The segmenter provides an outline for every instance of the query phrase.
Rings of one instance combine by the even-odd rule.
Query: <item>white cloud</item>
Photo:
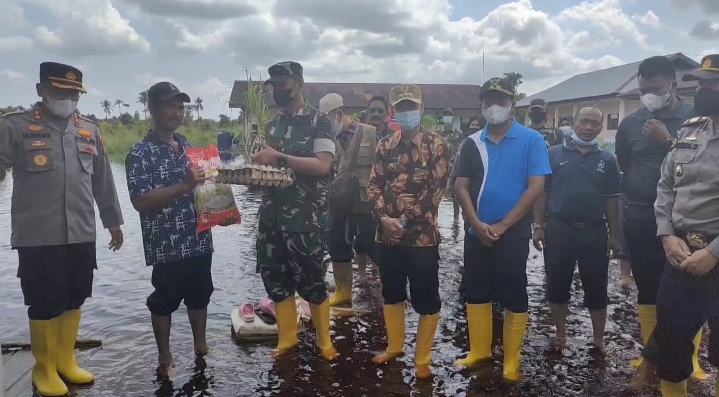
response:
[[[2,9],[0,13],[0,35],[8,33],[11,33],[17,29],[25,27],[27,24],[23,9],[18,4],[14,4],[13,1],[5,0],[9,3],[2,5]]]
[[[647,48],[646,35],[640,32],[638,28],[630,16],[623,11],[621,7],[621,0],[601,0],[599,1],[584,1],[577,5],[564,10],[558,15],[558,20],[563,21],[573,21],[580,22],[598,27],[606,35],[611,36],[617,34],[621,34],[629,39],[633,40],[643,48]]]
[[[88,95],[105,98],[109,95],[105,92],[93,87],[85,86]]]
[[[16,71],[10,70],[0,70],[0,78],[14,84],[18,84],[26,82],[28,78],[24,73]]]
[[[149,73],[146,73],[135,76],[136,81],[147,89],[153,85],[159,82],[166,81],[170,82],[174,84],[179,84],[176,79],[170,77],[156,76]]]
[[[35,43],[39,48],[75,57],[83,57],[111,55],[119,55],[138,52],[143,53],[149,52],[150,48],[149,42],[132,28],[128,20],[123,18],[119,12],[109,0],[65,0],[59,4],[43,0],[34,0],[51,9],[61,21],[59,27],[53,31],[43,25],[35,29]]]
[[[19,36],[12,36],[10,37],[0,37],[0,51],[12,51],[29,49],[33,49],[33,40],[27,37]]]
[[[661,26],[661,22],[659,18],[653,11],[649,10],[646,14],[632,17],[637,20],[641,23],[650,27],[657,28]]]

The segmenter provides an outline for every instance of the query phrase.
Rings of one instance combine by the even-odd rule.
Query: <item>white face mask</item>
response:
[[[574,132],[571,126],[561,126],[563,127],[559,127],[564,137],[567,138],[571,136]]]
[[[649,93],[641,96],[640,99],[643,105],[649,110],[653,112],[660,110],[666,107],[670,104],[672,98],[672,94],[671,89],[666,94],[662,95],[657,95]]]
[[[78,101],[74,101],[70,99],[61,100],[57,100],[46,96],[46,105],[49,111],[53,114],[59,117],[69,117],[77,108]]]
[[[504,107],[497,105],[493,105],[487,108],[483,108],[483,115],[486,121],[490,124],[496,125],[501,124],[508,120],[510,116],[512,107]]]
[[[336,136],[340,133],[342,132],[342,124],[341,119],[339,120],[334,120],[332,123],[332,129],[334,136]]]

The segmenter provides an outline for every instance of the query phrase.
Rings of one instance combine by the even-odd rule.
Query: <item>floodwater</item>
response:
[[[595,358],[590,351],[591,325],[588,314],[578,306],[581,296],[579,281],[575,282],[569,328],[569,350],[564,357],[549,356],[545,352],[554,331],[544,297],[542,256],[533,250],[528,265],[530,305],[530,321],[522,357],[523,381],[510,386],[501,381],[501,318],[496,313],[494,361],[470,370],[456,370],[451,363],[467,349],[466,323],[457,290],[462,262],[462,226],[453,222],[451,203],[445,201],[440,209],[442,235],[440,281],[443,305],[433,351],[433,379],[418,382],[413,375],[413,342],[418,316],[409,310],[405,358],[384,366],[375,366],[369,361],[373,354],[385,346],[379,282],[375,273],[369,275],[373,281],[364,289],[355,288],[355,304],[369,313],[334,320],[332,327],[335,343],[342,356],[331,365],[321,360],[315,350],[312,332],[302,336],[298,352],[275,362],[268,355],[274,343],[237,346],[230,338],[230,312],[237,304],[265,297],[262,283],[255,271],[254,237],[259,196],[247,194],[244,187],[234,187],[243,218],[243,225],[214,229],[215,253],[213,264],[215,292],[210,303],[207,334],[211,352],[204,362],[195,362],[190,329],[183,306],[174,316],[171,345],[176,365],[171,382],[159,383],[154,375],[157,354],[145,300],[151,290],[151,269],[144,266],[138,216],[129,203],[122,165],[113,166],[125,219],[125,244],[120,252],[112,253],[105,249],[109,236],[105,230],[98,231],[99,269],[96,273],[94,295],[85,305],[80,338],[101,339],[104,347],[79,353],[80,359],[98,378],[93,388],[75,391],[77,396],[205,396],[228,397],[253,396],[452,396],[483,397],[506,396],[613,396],[658,396],[656,389],[634,394],[628,386],[633,371],[628,362],[639,350],[635,310],[635,293],[620,292],[618,285],[618,265],[612,263],[608,322],[606,332],[608,355],[606,359]],[[0,244],[0,342],[28,342],[26,313],[16,273],[17,256],[10,248],[10,199],[13,182],[9,179],[0,183]],[[696,396],[709,396],[713,385],[690,382],[690,391]]]

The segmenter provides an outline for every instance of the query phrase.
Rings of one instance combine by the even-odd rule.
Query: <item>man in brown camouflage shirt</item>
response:
[[[379,262],[388,344],[386,351],[374,357],[373,362],[384,363],[402,354],[405,336],[405,302],[407,298],[406,287],[408,278],[413,307],[420,317],[417,335],[415,361],[417,378],[426,378],[430,376],[431,347],[438,322],[441,304],[439,294],[438,270],[440,234],[438,228],[438,207],[446,190],[448,173],[449,149],[445,140],[440,136],[421,127],[420,122],[424,108],[420,89],[414,85],[397,85],[389,92],[390,102],[401,130],[383,138],[378,144],[368,188],[368,195],[374,206],[372,212],[379,225],[376,238],[379,245]]]

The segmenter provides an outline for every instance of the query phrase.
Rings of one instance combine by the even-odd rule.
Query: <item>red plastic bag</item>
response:
[[[186,148],[186,154],[190,160],[192,167],[199,167],[203,169],[206,177],[205,182],[196,186],[194,190],[195,202],[195,207],[198,219],[197,233],[204,231],[233,219],[235,224],[241,224],[241,216],[235,202],[234,194],[230,185],[215,183],[214,178],[218,175],[217,168],[221,163],[219,152],[216,145],[212,144],[202,148]]]

